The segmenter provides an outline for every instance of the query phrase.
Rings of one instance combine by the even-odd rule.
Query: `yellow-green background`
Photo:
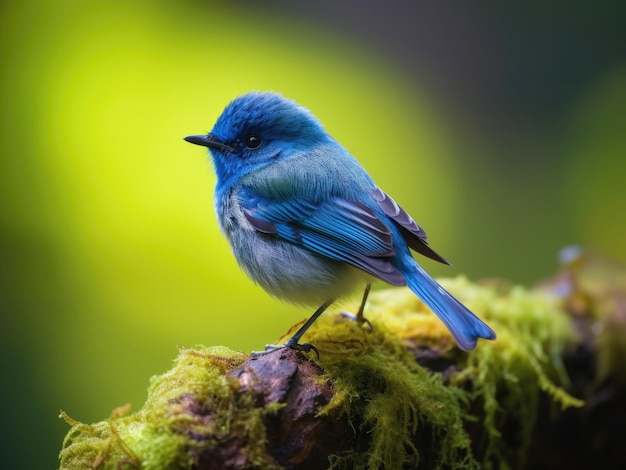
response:
[[[621,260],[626,259],[625,176],[626,63],[591,74],[581,89],[570,97],[549,131],[537,133],[495,126],[488,132],[458,124],[471,121],[472,109],[436,99],[420,81],[399,70],[385,55],[332,28],[296,15],[275,15],[250,2],[72,1],[47,2],[32,0],[2,3],[0,25],[0,253],[1,427],[5,451],[0,463],[2,468],[53,468],[67,425],[56,417],[61,407],[78,420],[89,422],[105,418],[112,408],[130,401],[135,409],[142,404],[149,377],[167,369],[178,345],[219,344],[250,351],[276,339],[309,312],[272,300],[240,272],[217,228],[212,205],[213,174],[204,149],[184,143],[182,136],[208,131],[227,102],[236,95],[254,89],[279,91],[311,109],[339,141],[354,153],[378,182],[427,228],[433,246],[456,264],[448,269],[425,260],[424,265],[435,275],[500,276],[528,284],[555,270],[557,249],[574,241]],[[442,29],[442,40],[455,33]],[[464,114],[465,121],[447,117]]]

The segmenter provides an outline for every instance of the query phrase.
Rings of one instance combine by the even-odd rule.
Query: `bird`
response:
[[[495,332],[433,279],[416,261],[410,250],[444,264],[450,263],[429,246],[426,233],[402,207],[377,185],[357,160],[327,132],[319,120],[306,108],[276,92],[251,91],[237,97],[226,106],[209,133],[184,137],[185,141],[208,148],[217,178],[214,196],[215,209],[220,229],[228,240],[237,263],[248,276],[272,296],[294,304],[320,306],[284,345],[266,345],[266,352],[281,348],[318,352],[314,345],[299,342],[305,332],[333,302],[365,286],[365,293],[356,319],[364,322],[363,310],[372,281],[381,280],[393,286],[407,286],[444,323],[460,349],[467,351],[476,348],[478,338],[495,340]]]

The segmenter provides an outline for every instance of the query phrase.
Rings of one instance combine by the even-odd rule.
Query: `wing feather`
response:
[[[246,198],[252,207],[243,207],[243,212],[248,222],[259,232],[276,236],[291,243],[299,245],[315,253],[350,264],[368,273],[393,285],[406,285],[404,275],[393,265],[392,260],[396,253],[390,229],[377,216],[374,211],[361,203],[333,197],[317,205],[308,201],[290,200],[270,203],[258,198]]]
[[[451,265],[448,261],[429,247],[426,233],[413,219],[413,218],[388,195],[376,186],[372,191],[372,196],[386,215],[399,227],[404,239],[411,248],[417,252],[425,256],[441,263]]]

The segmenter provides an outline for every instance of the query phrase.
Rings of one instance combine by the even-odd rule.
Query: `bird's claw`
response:
[[[284,346],[294,350],[303,352],[305,353],[309,353],[310,351],[314,351],[317,357],[318,360],[320,356],[319,354],[319,350],[313,345],[309,343],[302,343],[302,344],[295,342],[296,343],[291,343],[288,341]]]
[[[344,317],[357,322],[360,325],[365,325],[368,331],[373,331],[373,327],[370,321],[361,314],[361,315],[351,313],[344,310],[340,312],[343,317]]]

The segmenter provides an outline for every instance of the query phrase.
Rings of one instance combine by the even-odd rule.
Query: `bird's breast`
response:
[[[359,285],[367,282],[368,276],[363,272],[345,263],[316,254],[303,247],[280,238],[274,234],[263,233],[256,230],[245,217],[239,192],[234,189],[215,203],[221,228],[230,243],[234,255],[239,265],[250,278],[273,296],[293,303],[307,305],[318,305],[330,299],[339,298],[348,295]]]

